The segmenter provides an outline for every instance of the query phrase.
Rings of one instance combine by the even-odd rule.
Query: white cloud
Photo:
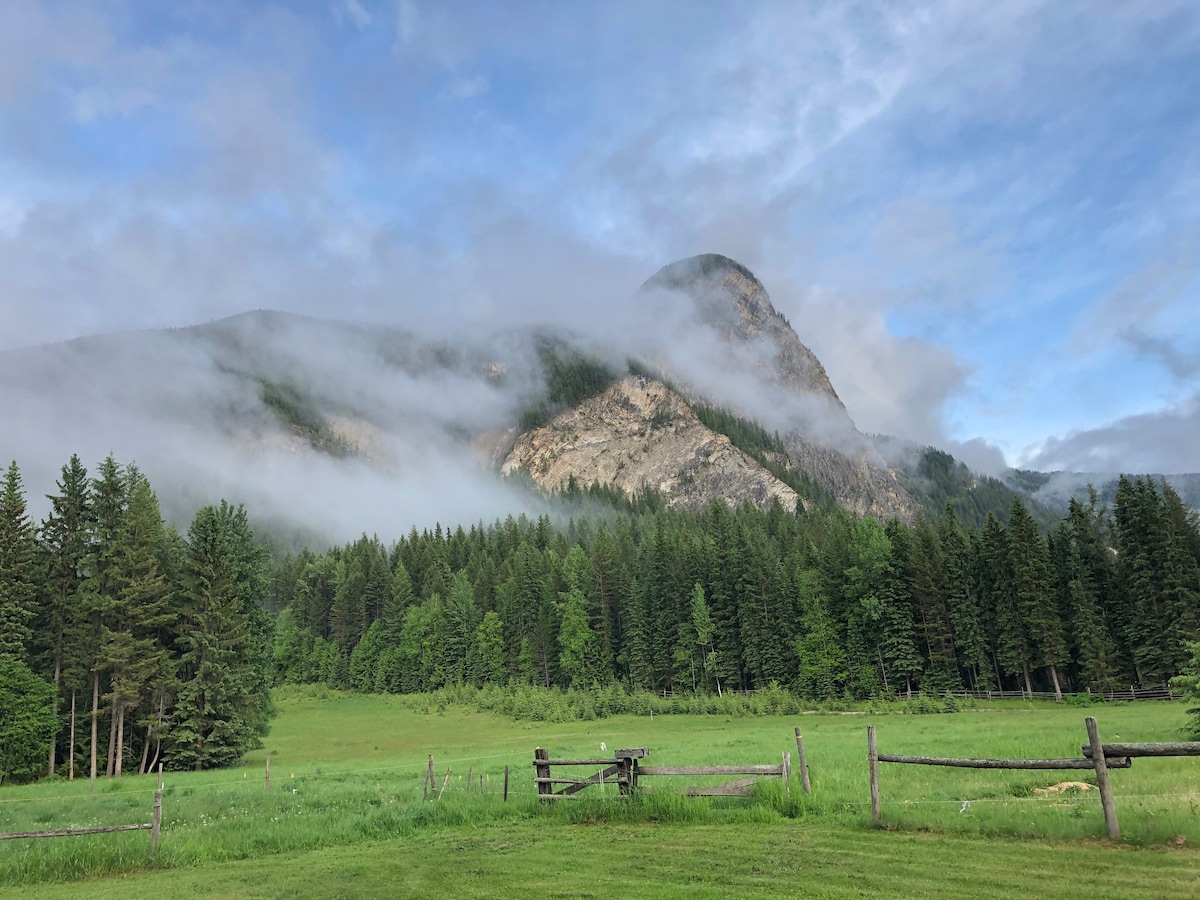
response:
[[[342,0],[334,9],[334,15],[340,21],[347,18],[356,28],[361,30],[370,26],[374,20],[374,16],[363,5],[359,0]]]

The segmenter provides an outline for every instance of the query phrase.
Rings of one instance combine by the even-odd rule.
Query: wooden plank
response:
[[[644,758],[649,755],[649,748],[644,747],[640,748],[632,748],[618,749],[613,753],[616,758],[628,759],[637,758]]]
[[[599,784],[601,780],[594,777],[588,779],[578,778],[566,778],[552,777],[543,779],[536,777],[533,779],[534,783],[562,784],[573,784],[582,785]],[[624,783],[625,779],[618,774],[615,778],[606,773],[603,780],[605,784],[615,784]]]
[[[1155,757],[1200,756],[1200,742],[1157,742],[1135,743],[1106,743],[1102,745],[1105,757]],[[1084,756],[1090,759],[1092,754],[1092,747],[1086,744],[1081,747]]]
[[[872,820],[874,824],[879,825],[881,820],[881,806],[878,771],[879,755],[877,751],[875,726],[868,726],[868,756]]]
[[[783,769],[781,765],[734,765],[730,766],[639,766],[638,773],[643,776],[742,775],[768,775],[781,776]]]
[[[107,826],[75,829],[61,829],[57,830],[11,833],[0,833],[0,840],[46,838],[71,836],[153,829],[153,823]]]
[[[534,759],[533,766],[611,766],[617,762],[617,758],[593,759]]]
[[[1094,767],[1109,838],[1115,840],[1119,838],[1120,834],[1104,750],[1095,717],[1086,717],[1085,722],[1093,755]]]
[[[748,797],[752,795],[752,785],[760,779],[755,776],[729,781],[723,784],[710,786],[692,786],[687,789],[687,795],[692,796],[739,796]]]
[[[1094,769],[1092,760],[1081,758],[1037,759],[974,759],[878,754],[877,758],[879,762],[988,769]],[[1113,758],[1108,760],[1108,768],[1130,768],[1131,764],[1128,758]]]
[[[584,780],[576,782],[572,785],[556,793],[561,796],[570,795],[578,792],[591,785],[600,783],[604,779],[617,774],[620,767],[614,764],[590,777]]]

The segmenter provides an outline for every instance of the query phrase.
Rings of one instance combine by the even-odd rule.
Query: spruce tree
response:
[[[32,636],[31,624],[36,613],[36,590],[33,571],[35,540],[33,525],[27,514],[23,487],[17,463],[12,461],[6,471],[0,493],[0,656],[25,661],[28,653]]]
[[[975,553],[969,538],[959,524],[953,507],[947,502],[939,530],[946,590],[947,608],[953,632],[954,642],[959,664],[964,667],[973,690],[986,689],[992,682],[988,660],[988,647],[976,574]]]
[[[1014,498],[1010,514],[1009,532],[1010,562],[1013,579],[1013,593],[1016,607],[1023,619],[1032,645],[1037,650],[1034,659],[1049,668],[1056,699],[1061,700],[1062,692],[1058,669],[1070,663],[1063,624],[1050,584],[1048,551],[1046,543],[1019,498]]]
[[[157,500],[145,476],[133,465],[124,472],[126,498],[122,524],[117,537],[118,544],[113,560],[112,582],[115,598],[101,628],[101,639],[96,666],[108,672],[111,686],[110,696],[116,729],[116,736],[111,775],[121,776],[127,714],[148,701],[155,688],[162,686],[171,676],[167,648],[161,640],[176,614],[168,605],[169,586],[159,570],[159,560],[166,538]]]
[[[48,495],[52,510],[42,525],[41,548],[44,576],[38,634],[46,669],[52,672],[52,681],[55,686],[55,729],[50,741],[48,773],[54,775],[59,727],[56,710],[64,688],[74,696],[89,679],[95,644],[87,636],[83,585],[88,569],[92,523],[92,504],[87,470],[75,454],[62,468],[57,494]],[[68,746],[69,771],[73,776],[74,746]]]
[[[181,681],[174,718],[169,731],[171,744],[165,759],[174,768],[202,769],[230,764],[258,745],[266,727],[255,656],[258,650],[251,620],[239,588],[239,564],[248,554],[237,513],[224,504],[219,508],[208,506],[199,509],[188,531],[188,558],[184,575],[185,589],[178,636]]]

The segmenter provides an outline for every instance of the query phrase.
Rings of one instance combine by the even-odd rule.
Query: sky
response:
[[[453,335],[458,328],[542,324],[601,329],[662,264],[700,252],[722,252],[751,268],[824,367],[860,429],[945,447],[985,472],[1012,466],[1090,472],[1200,472],[1200,7],[1185,0],[947,2],[428,2],[424,0],[174,0],[0,0],[0,351],[116,331],[189,325],[262,308]]]

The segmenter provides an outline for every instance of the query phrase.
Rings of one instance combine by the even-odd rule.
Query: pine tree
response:
[[[487,684],[502,685],[506,682],[506,653],[503,641],[503,625],[496,611],[487,611],[476,629],[466,664],[466,677],[469,682],[478,686]]]
[[[381,618],[385,633],[389,642],[393,644],[397,642],[403,629],[407,610],[414,603],[414,598],[411,581],[407,570],[401,560],[397,559],[393,572],[390,590],[385,598]]]
[[[696,581],[690,598],[691,618],[691,631],[700,654],[700,661],[706,687],[709,679],[715,680],[718,696],[723,694],[717,671],[713,639],[715,627],[707,605],[702,584]]]
[[[947,605],[943,557],[936,531],[923,515],[918,515],[910,545],[910,581],[919,634],[927,652],[928,666],[921,686],[938,692],[961,688],[956,655]]]
[[[1033,653],[1026,625],[1017,606],[1014,589],[1014,578],[1009,535],[993,514],[989,514],[981,540],[980,558],[983,575],[981,579],[981,595],[985,609],[991,618],[996,663],[1007,675],[1023,676],[1022,687],[1027,694],[1032,692],[1029,669]]]
[[[975,555],[970,540],[959,525],[953,508],[948,502],[939,529],[939,537],[943,552],[943,571],[945,580],[947,605],[959,664],[964,668],[974,690],[985,689],[992,684],[988,662],[988,648],[976,575]]]
[[[23,487],[17,463],[13,460],[7,469],[0,492],[0,658],[7,656],[22,661],[26,660],[32,637],[31,623],[36,613],[36,589],[33,576],[35,541],[33,525],[27,514]]]
[[[910,531],[895,519],[887,524],[885,533],[890,549],[885,568],[882,572],[878,595],[880,628],[879,652],[892,677],[892,689],[898,693],[902,680],[906,696],[911,696],[913,686],[924,672],[925,662],[918,649],[915,615],[911,592],[910,555]]]
[[[259,744],[266,727],[255,656],[258,650],[246,604],[239,592],[239,567],[252,552],[244,544],[239,513],[223,503],[219,509],[208,505],[197,512],[189,529],[184,602],[177,639],[180,649],[181,684],[170,732],[171,743],[166,759],[171,767],[201,769],[229,764]]]
[[[102,627],[96,667],[109,672],[111,688],[110,696],[116,729],[116,737],[111,774],[119,777],[122,772],[127,714],[149,699],[155,687],[161,686],[170,676],[168,651],[160,639],[176,614],[168,606],[168,585],[159,570],[158,559],[166,539],[157,501],[145,476],[133,465],[125,470],[125,509],[113,563],[112,584],[116,594]]]
[[[75,454],[62,468],[57,495],[48,495],[52,510],[42,526],[42,548],[44,577],[38,633],[42,641],[43,656],[55,687],[55,730],[50,740],[48,774],[54,774],[59,726],[57,711],[63,687],[73,694],[83,687],[89,675],[95,645],[88,638],[85,627],[86,613],[82,587],[87,573],[92,525],[92,505],[87,471]],[[73,777],[74,746],[68,746],[70,772]]]
[[[1014,498],[1010,514],[1009,532],[1010,544],[1010,564],[1013,575],[1013,591],[1015,603],[1036,653],[1036,659],[1049,668],[1056,697],[1060,701],[1062,694],[1058,668],[1070,663],[1062,620],[1050,585],[1048,549],[1035,524],[1019,498]]]
[[[101,651],[107,629],[118,610],[120,582],[117,561],[126,516],[128,497],[124,471],[111,454],[101,462],[91,483],[92,529],[89,554],[87,558],[88,575],[80,589],[86,616],[87,643],[94,650],[91,663],[92,699],[90,754],[90,777],[94,780],[97,773],[99,703],[101,699],[101,684],[107,674],[107,663]],[[110,704],[108,751],[106,755],[106,774],[111,777],[115,767],[118,718],[116,710],[118,698],[111,693],[104,697]]]
[[[1069,504],[1069,512],[1060,530],[1061,557],[1059,561],[1060,579],[1065,582],[1066,602],[1080,680],[1083,685],[1101,690],[1111,689],[1124,682],[1122,668],[1109,611],[1114,579],[1112,557],[1103,535],[1103,512],[1095,489],[1089,485],[1089,504],[1085,506],[1073,497]]]
[[[812,570],[799,573],[796,580],[801,612],[801,627],[797,642],[797,653],[799,660],[798,682],[801,691],[805,696],[820,699],[832,699],[841,695],[847,680],[846,654],[827,600],[820,586],[820,580]]]

